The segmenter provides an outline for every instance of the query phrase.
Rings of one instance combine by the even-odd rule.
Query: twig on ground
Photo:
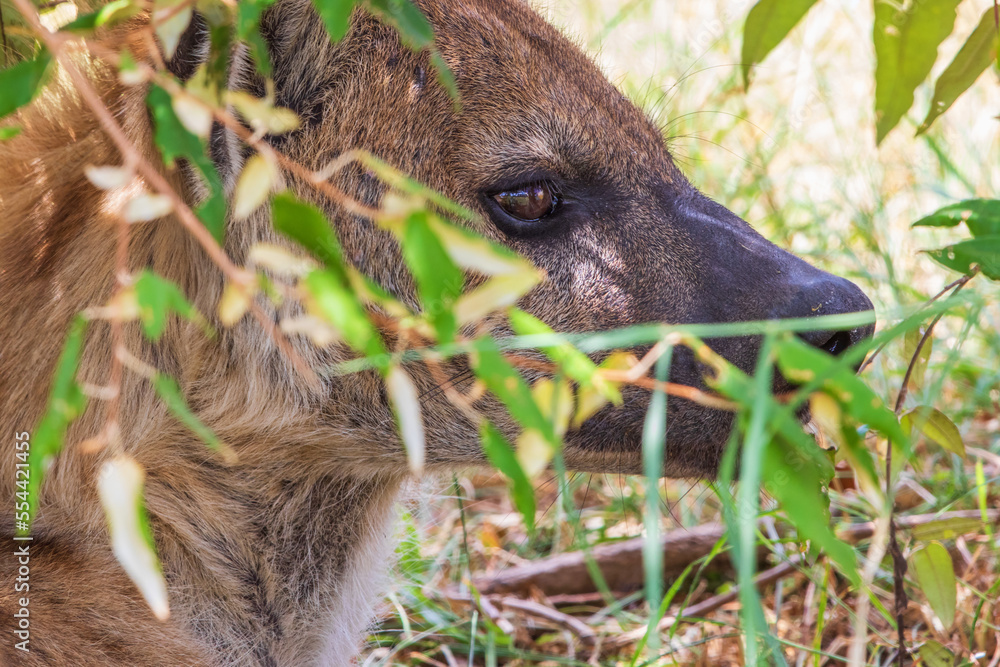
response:
[[[593,642],[596,637],[595,631],[577,618],[536,602],[513,597],[504,597],[497,600],[503,607],[523,612],[530,615],[545,619],[569,631],[585,642]]]

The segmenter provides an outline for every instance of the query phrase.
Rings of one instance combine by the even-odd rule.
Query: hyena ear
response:
[[[194,11],[187,27],[181,35],[172,57],[168,59],[163,53],[167,70],[182,81],[188,81],[209,58],[211,41],[208,23],[198,11]],[[242,167],[243,159],[241,144],[236,135],[217,122],[213,124],[209,141],[209,154],[223,183],[227,190],[233,186]],[[190,181],[196,192],[207,197],[202,181],[189,166],[185,168],[190,172]],[[230,68],[236,66],[230,62]]]
[[[209,52],[210,38],[207,24],[200,14],[195,10],[187,27],[180,37],[178,44],[172,57],[168,59],[164,56],[166,66],[169,71],[183,81],[189,80],[199,66],[207,60]]]

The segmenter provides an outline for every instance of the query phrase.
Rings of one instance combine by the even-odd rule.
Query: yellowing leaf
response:
[[[133,171],[124,167],[104,166],[98,166],[88,165],[84,167],[84,172],[87,178],[95,187],[105,190],[110,190],[122,187],[126,185],[130,182],[134,175]]]
[[[841,408],[837,402],[827,394],[822,392],[815,392],[809,397],[810,407],[810,413],[814,421],[818,424],[825,434],[829,435],[837,439],[839,435],[842,418]]]
[[[535,271],[527,271],[520,273],[503,275],[492,278],[482,285],[463,295],[456,303],[454,309],[458,326],[476,322],[492,312],[514,305],[520,298],[534,287],[542,278],[541,274]]]
[[[900,422],[903,429],[908,432],[915,428],[925,435],[925,436],[945,449],[962,457],[965,457],[965,448],[959,430],[949,418],[937,409],[927,406],[921,406],[907,412],[901,417]]]
[[[283,319],[280,324],[281,331],[288,335],[304,335],[310,339],[315,346],[322,348],[327,347],[343,339],[337,331],[323,320],[312,315],[304,315],[299,317]]]
[[[257,154],[250,158],[246,163],[236,186],[234,195],[233,216],[238,220],[244,219],[264,203],[274,186],[277,175],[276,169],[263,155]]]
[[[983,519],[979,517],[953,517],[914,525],[910,530],[912,537],[919,542],[924,542],[932,540],[952,540],[960,536],[981,531],[984,526]]]
[[[187,93],[176,93],[171,99],[174,113],[186,129],[197,136],[205,138],[210,134],[212,123],[212,112],[204,103]]]
[[[288,277],[296,278],[304,276],[317,267],[316,263],[308,258],[295,255],[284,248],[276,245],[265,243],[260,243],[253,245],[249,253],[249,259],[251,263],[268,269],[276,274]]]
[[[137,587],[156,617],[161,620],[168,619],[169,613],[166,585],[155,550],[144,508],[142,495],[145,473],[139,464],[129,457],[121,456],[104,464],[98,479],[98,492],[109,526],[113,551],[116,558]]]
[[[574,428],[578,428],[588,419],[609,403],[608,398],[595,387],[595,385],[579,387],[577,391],[576,410],[571,423]]]
[[[128,50],[123,50],[121,54],[119,65],[120,69],[118,77],[120,82],[126,86],[132,86],[141,84],[146,82],[147,78],[147,70],[143,69],[138,66]]]
[[[241,91],[228,91],[225,97],[226,101],[237,109],[239,113],[250,125],[256,131],[263,131],[273,135],[286,133],[297,128],[301,122],[298,117],[291,109],[273,106],[273,100],[266,98],[258,98]]]
[[[588,419],[610,402],[620,406],[623,402],[618,387],[620,383],[601,378],[601,383],[594,383],[580,386],[577,393],[577,407],[572,422],[573,428],[578,428]],[[616,371],[628,371],[639,363],[634,354],[628,352],[616,351],[608,355],[600,365],[600,369]],[[616,397],[616,401],[608,401]]]
[[[166,60],[172,59],[179,44],[180,38],[186,29],[192,17],[192,4],[186,3],[180,7],[182,0],[158,0],[154,3],[153,22],[155,34],[160,41]]]
[[[223,325],[228,327],[233,325],[239,321],[249,308],[252,296],[253,296],[249,290],[239,285],[228,283],[225,287],[219,302],[218,313],[220,320]]]
[[[122,321],[131,321],[140,317],[140,308],[137,293],[134,288],[128,288],[122,290],[113,296],[109,304],[110,315]]]
[[[516,255],[504,247],[492,243],[486,239],[473,233],[449,224],[435,216],[427,216],[432,229],[443,245],[451,258],[459,267],[486,275],[497,275],[514,274],[524,271],[532,271],[533,267],[528,261]]]
[[[918,389],[923,386],[926,371],[933,344],[933,337],[928,337],[921,347],[920,352],[915,362],[910,376],[909,385],[911,389]],[[913,359],[924,332],[922,329],[918,328],[907,332],[904,337],[904,359],[908,361]]]
[[[419,477],[423,473],[425,458],[425,437],[418,394],[409,375],[400,367],[393,365],[385,377],[386,387],[399,427],[406,451],[410,471]]]
[[[568,383],[564,380],[557,383],[547,377],[535,382],[532,388],[532,394],[537,405],[544,416],[552,422],[555,435],[560,439],[566,433],[573,410],[573,395]]]
[[[558,365],[562,373],[582,387],[592,385],[609,400],[620,405],[622,401],[620,392],[599,374],[595,363],[571,344],[567,342],[561,344],[541,346],[539,349]],[[516,334],[523,336],[553,334],[553,329],[531,314],[513,307],[509,312],[509,321]]]
[[[516,441],[516,459],[524,473],[529,479],[533,479],[547,467],[554,454],[554,450],[552,446],[540,432],[534,429],[529,429],[522,432]]]
[[[124,219],[130,223],[151,221],[164,217],[173,211],[173,204],[170,198],[165,195],[145,193],[136,196],[127,202],[123,214]]]
[[[40,21],[43,26],[50,31],[55,32],[70,23],[77,18],[78,10],[77,6],[72,2],[62,2],[53,6],[49,5],[44,5],[52,8],[40,12]]]
[[[947,549],[939,542],[932,542],[924,548],[912,554],[909,559],[913,574],[921,591],[946,631],[954,624],[957,599],[957,585],[951,557]]]
[[[408,194],[402,194],[394,192],[388,192],[382,199],[380,203],[380,210],[383,216],[379,221],[382,226],[400,236],[402,229],[397,224],[407,219],[410,215],[426,210],[426,202],[422,197]]]

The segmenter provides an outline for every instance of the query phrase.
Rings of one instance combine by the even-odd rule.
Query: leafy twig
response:
[[[907,570],[907,564],[898,543],[893,505],[889,504],[888,551],[893,560],[894,606],[898,634],[897,659],[897,667],[903,667],[908,653],[905,642],[904,616],[908,602],[904,585],[904,581]],[[908,393],[908,384],[922,349],[930,337],[936,325],[944,315],[942,311],[930,323],[916,346],[904,375],[894,408],[894,412],[898,417]],[[956,295],[978,272],[977,268],[970,273],[955,281],[930,300],[931,303],[953,287],[952,296]],[[891,498],[892,474],[892,441],[887,443],[886,460],[886,498]]]

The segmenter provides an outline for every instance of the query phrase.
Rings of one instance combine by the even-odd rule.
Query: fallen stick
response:
[[[594,592],[595,586],[588,572],[584,552],[567,552],[500,571],[494,574],[474,577],[473,583],[482,594],[511,593],[525,593],[535,586],[547,595],[568,595]],[[631,590],[643,584],[642,554],[643,538],[634,538],[625,541],[592,547],[591,553],[611,590]],[[670,531],[662,537],[665,575],[678,575],[688,564],[708,554],[725,532],[722,524],[705,524],[690,529]]]
[[[474,583],[481,594],[526,593],[535,586],[547,596],[566,595],[581,595],[594,592],[596,588],[588,572],[584,552],[567,552],[488,575],[474,577]],[[591,548],[591,552],[611,591],[625,591],[638,589],[643,583],[643,569],[642,550],[645,539],[641,537]],[[676,577],[690,564],[708,555],[716,543],[723,537],[725,529],[721,524],[704,524],[690,529],[673,530],[662,536],[664,579]],[[899,529],[909,529],[933,522],[966,519],[974,522],[983,518],[978,509],[899,517],[895,523]],[[839,537],[849,542],[856,542],[872,536],[875,524],[869,522],[842,526],[836,531]],[[714,567],[731,567],[728,555],[724,553],[715,558]],[[996,523],[1000,519],[1000,510],[988,510],[985,520]],[[763,545],[759,550],[762,555],[768,553]]]
[[[526,614],[547,620],[571,632],[584,641],[591,642],[597,637],[594,630],[577,618],[536,602],[513,597],[504,597],[499,600],[500,604],[506,609],[516,610]]]

